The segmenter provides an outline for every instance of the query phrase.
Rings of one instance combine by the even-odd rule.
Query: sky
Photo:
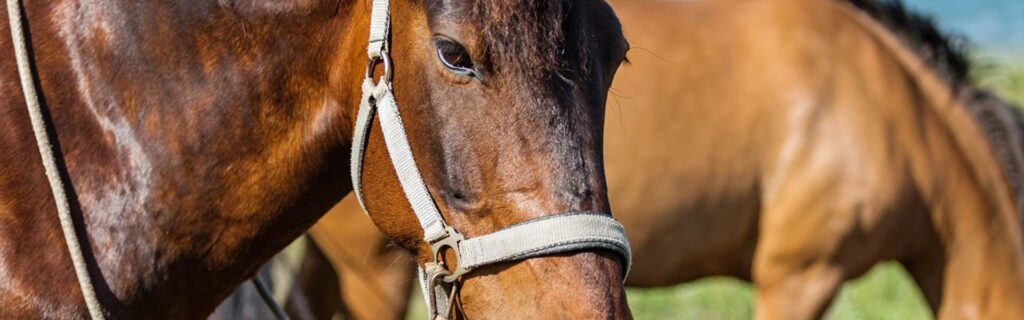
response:
[[[1024,0],[904,0],[905,5],[917,11],[933,16],[939,24],[941,30],[965,36],[975,48],[986,54],[1008,55],[1019,58],[1024,58]]]

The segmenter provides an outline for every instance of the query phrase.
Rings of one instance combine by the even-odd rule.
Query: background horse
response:
[[[973,87],[967,79],[967,62],[928,21],[893,4],[831,1],[665,2],[613,1],[635,50],[616,80],[606,123],[605,157],[612,207],[630,234],[636,264],[626,284],[638,286],[668,285],[712,275],[727,275],[753,281],[758,291],[756,315],[765,319],[806,319],[820,317],[843,281],[859,276],[880,261],[897,260],[907,268],[940,318],[998,318],[1024,314],[1024,282],[1015,194],[1020,194],[1021,133],[1019,114],[993,94]],[[368,224],[351,202],[344,201],[310,231],[337,270],[348,315],[357,318],[400,318],[406,302],[412,264],[375,232],[353,229]]]
[[[24,10],[37,84],[46,110],[72,200],[78,233],[104,314],[119,318],[197,318],[205,315],[265,261],[297,237],[351,190],[347,162],[365,67],[370,4],[363,0],[181,1],[140,2],[132,0],[87,1],[59,0],[27,2]],[[600,152],[602,119],[607,90],[627,48],[614,14],[604,1],[480,1],[460,3],[395,0],[391,7],[395,88],[413,150],[434,199],[451,225],[470,235],[485,234],[516,222],[565,211],[608,211]],[[6,318],[83,318],[86,314],[30,127],[5,22],[0,30],[0,146],[0,279],[0,315]],[[539,317],[627,317],[619,261],[606,253],[580,252],[493,266],[467,276],[462,292],[463,309],[469,316],[507,318],[509,313]],[[363,177],[368,210],[387,234],[426,261],[430,255],[389,162],[378,126],[369,135]]]

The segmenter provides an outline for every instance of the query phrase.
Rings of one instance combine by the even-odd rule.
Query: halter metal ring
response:
[[[461,276],[471,271],[464,266],[461,255],[461,249],[460,244],[466,238],[460,233],[448,225],[445,229],[446,236],[434,242],[430,243],[433,257],[437,263],[444,265],[441,256],[443,248],[451,248],[455,256],[455,270],[449,270],[450,274],[445,275],[443,281],[450,283],[454,282]]]
[[[385,83],[391,83],[393,78],[392,66],[392,62],[389,54],[387,50],[381,50],[379,56],[369,58],[366,68],[365,75],[366,78],[372,78],[376,66],[379,62],[384,65],[384,73],[381,80]]]

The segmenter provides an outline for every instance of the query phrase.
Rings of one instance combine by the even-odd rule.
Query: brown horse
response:
[[[347,170],[354,121],[365,67],[370,2],[355,0],[157,1],[112,0],[98,1],[27,1],[23,14],[37,83],[69,191],[77,230],[104,314],[117,318],[196,318],[205,315],[265,261],[298,236],[352,189]],[[486,1],[396,0],[391,6],[394,86],[420,170],[448,222],[467,235],[485,234],[520,221],[566,211],[608,211],[601,154],[603,108],[609,86],[627,48],[615,15],[605,1]],[[12,54],[9,27],[0,27],[0,146],[0,314],[5,318],[84,318],[86,313],[33,137]],[[537,317],[606,318],[627,316],[619,260],[603,252],[576,252],[483,268],[468,275],[461,292],[463,309],[469,316],[507,318],[510,313]],[[388,160],[378,125],[369,136],[363,172],[367,209],[386,234],[427,261],[430,255]]]
[[[861,275],[880,261],[897,260],[907,268],[940,318],[1003,319],[1024,316],[1024,258],[1014,193],[1021,194],[1021,138],[1019,115],[994,95],[973,87],[966,78],[967,62],[926,20],[890,3],[797,0],[793,1],[681,2],[613,1],[635,51],[617,77],[605,127],[605,161],[613,209],[629,232],[636,262],[627,284],[637,286],[664,286],[712,275],[727,275],[753,281],[758,291],[756,314],[761,319],[809,319],[821,316],[843,281]],[[399,250],[371,231],[357,230],[359,214],[354,203],[345,200],[310,231],[338,272],[346,309],[355,318],[400,318],[404,311],[412,263],[397,257]]]

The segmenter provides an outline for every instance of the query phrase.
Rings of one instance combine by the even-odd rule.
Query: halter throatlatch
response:
[[[433,260],[420,268],[420,280],[431,318],[447,317],[451,311],[451,302],[457,293],[459,277],[478,267],[579,250],[609,250],[619,255],[623,264],[624,279],[631,262],[631,253],[623,226],[608,215],[596,212],[570,212],[534,219],[510,226],[488,235],[467,239],[453,227],[447,225],[435,204],[416,165],[393,93],[392,83],[391,58],[389,54],[390,8],[389,0],[374,0],[371,18],[367,71],[362,86],[362,97],[355,124],[351,157],[351,171],[354,190],[361,206],[365,209],[361,185],[362,163],[371,122],[375,112],[378,113],[387,150],[401,186],[424,232],[424,241],[430,245]],[[379,63],[384,65],[384,74],[377,83],[372,79],[374,69]],[[442,255],[446,252],[454,253],[455,266],[446,266]]]

